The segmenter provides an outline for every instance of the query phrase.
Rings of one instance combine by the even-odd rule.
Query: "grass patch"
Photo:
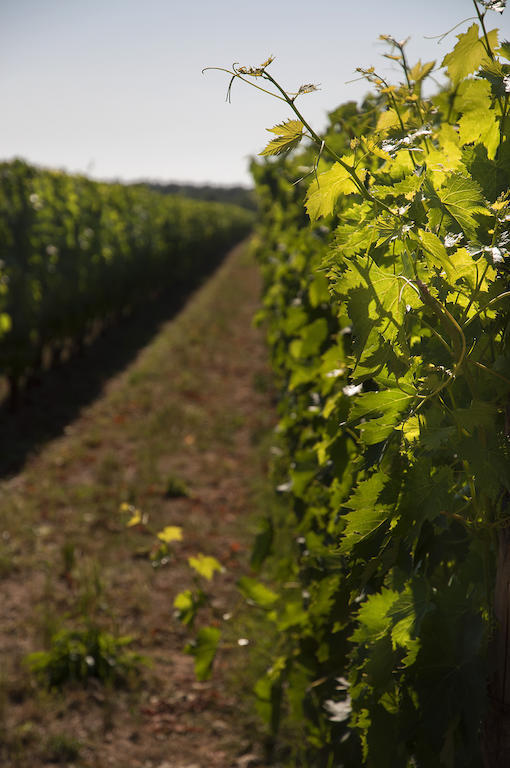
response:
[[[77,740],[65,733],[60,733],[56,734],[52,734],[47,738],[43,754],[43,758],[48,762],[57,764],[64,763],[68,763],[76,760],[80,757],[81,743]]]

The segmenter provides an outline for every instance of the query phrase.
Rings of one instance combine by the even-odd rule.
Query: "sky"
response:
[[[381,56],[387,49],[377,38],[383,32],[400,40],[409,36],[408,59],[440,62],[470,22],[466,22],[441,43],[427,37],[439,35],[474,13],[472,0],[307,0],[209,0],[0,0],[0,160],[21,157],[38,165],[83,173],[98,179],[130,181],[145,179],[201,183],[250,185],[248,159],[261,151],[271,136],[264,130],[292,116],[286,105],[236,81],[230,105],[225,99],[229,76],[220,71],[201,72],[206,66],[258,65],[270,55],[277,57],[271,67],[272,74],[290,92],[304,83],[320,84],[320,91],[300,97],[300,110],[318,132],[325,126],[327,113],[346,100],[360,100],[367,91],[366,83],[353,80],[357,66],[371,66],[399,81],[397,66]],[[491,27],[500,27],[502,40],[510,38],[510,8],[502,15],[490,13]]]

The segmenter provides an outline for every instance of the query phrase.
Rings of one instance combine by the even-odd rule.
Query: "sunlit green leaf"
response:
[[[477,183],[473,180],[457,174],[449,176],[444,186],[437,192],[438,196],[445,208],[452,217],[464,231],[471,234],[475,232],[477,223],[475,216],[479,214],[489,215],[486,207],[483,203],[483,198],[480,188]]]
[[[277,155],[289,151],[297,146],[302,138],[303,124],[300,120],[291,119],[285,122],[267,130],[277,135],[276,138],[271,140],[260,155]]]
[[[482,64],[489,58],[485,46],[483,36],[479,38],[479,29],[478,24],[474,23],[469,27],[467,31],[457,36],[458,41],[452,52],[446,55],[443,60],[442,65],[447,68],[448,74],[454,85],[458,84],[463,78],[477,71]],[[497,31],[494,30],[489,33],[489,41],[493,49],[497,46]]]
[[[170,543],[174,541],[181,541],[183,537],[182,536],[182,528],[178,526],[167,526],[157,534],[158,538],[162,541],[166,543]]]
[[[249,577],[245,576],[238,581],[238,587],[239,589],[246,599],[250,600],[257,605],[264,608],[271,608],[278,599],[278,595],[263,584]]]
[[[351,175],[340,163],[336,162],[329,170],[319,174],[318,179],[311,184],[308,191],[305,205],[310,218],[313,222],[319,218],[327,216],[333,213],[338,198],[342,195],[348,195],[354,192],[359,191]],[[343,157],[343,161],[348,165],[352,165],[353,161],[353,155]],[[358,176],[361,170],[358,169]]]
[[[211,556],[207,556],[201,553],[197,555],[189,557],[188,561],[190,566],[200,575],[210,581],[213,577],[215,572],[223,572],[223,567],[217,559]]]

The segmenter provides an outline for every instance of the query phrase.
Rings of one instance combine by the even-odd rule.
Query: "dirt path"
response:
[[[259,298],[259,276],[242,247],[235,249],[214,276],[158,334],[123,372],[107,382],[100,397],[65,428],[65,434],[46,444],[17,475],[0,483],[0,765],[11,768],[37,768],[57,763],[84,768],[244,768],[263,764],[256,738],[249,737],[249,714],[231,682],[247,650],[236,642],[235,630],[220,658],[212,681],[196,683],[192,659],[181,651],[188,635],[172,614],[174,594],[194,585],[187,558],[199,552],[217,557],[226,570],[215,578],[212,619],[230,612],[236,599],[235,583],[245,568],[256,506],[257,487],[264,475],[264,452],[260,447],[275,422],[263,340],[251,323]],[[45,648],[54,631],[89,621],[114,634],[133,636],[132,648],[150,659],[152,667],[143,669],[141,679],[121,688],[91,683],[87,688],[65,687],[62,693],[47,693],[35,685],[22,660],[27,653]],[[183,526],[183,541],[174,545],[175,556],[164,568],[152,569],[149,557],[155,538],[144,525],[127,528],[119,507],[124,501],[137,507],[149,518],[148,527],[158,531],[166,525]],[[190,495],[173,499],[171,487],[184,482]],[[248,683],[243,674],[236,689]]]

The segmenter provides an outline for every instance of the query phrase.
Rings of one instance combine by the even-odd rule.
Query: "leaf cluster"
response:
[[[507,80],[510,72],[508,50],[483,23],[488,8],[464,31],[442,63],[451,85],[431,98],[423,98],[422,85],[434,63],[408,66],[404,44],[388,38],[393,57],[402,65],[403,82],[390,86],[373,69],[361,71],[375,91],[360,107],[349,103],[331,113],[329,128],[315,148],[252,166],[263,215],[255,247],[265,279],[264,307],[258,319],[264,321],[281,396],[276,477],[281,502],[279,515],[266,524],[255,546],[257,566],[269,552],[274,589],[246,582],[241,592],[274,622],[279,638],[268,673],[255,687],[262,711],[276,730],[282,719],[306,725],[306,738],[294,747],[293,764],[385,767],[464,768],[481,764],[480,731],[489,706],[486,680],[498,675],[487,652],[499,625],[493,601],[500,531],[507,526],[510,483],[507,412],[510,394],[508,243],[510,161]]]

